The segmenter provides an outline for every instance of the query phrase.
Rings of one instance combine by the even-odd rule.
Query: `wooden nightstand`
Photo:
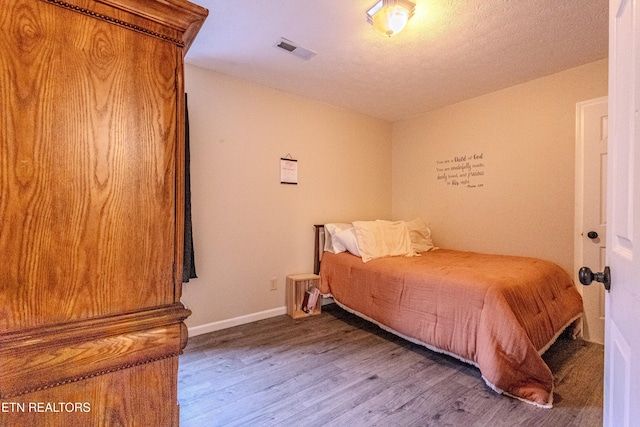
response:
[[[303,311],[302,306],[302,302],[306,291],[313,287],[320,288],[320,276],[315,274],[299,274],[297,275],[289,275],[286,279],[286,300],[287,314],[295,319],[320,314],[321,312],[322,296],[319,296],[314,308],[310,313]]]

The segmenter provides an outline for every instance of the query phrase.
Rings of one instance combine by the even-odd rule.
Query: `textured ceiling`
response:
[[[378,34],[367,22],[365,13],[376,1],[370,0],[191,0],[209,9],[210,15],[185,58],[188,63],[324,102],[392,121],[406,118],[447,105],[607,57],[608,45],[608,0],[416,0],[416,13],[402,33],[390,38]],[[306,61],[274,47],[282,36],[318,54]]]

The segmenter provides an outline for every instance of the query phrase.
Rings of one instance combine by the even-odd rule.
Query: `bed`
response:
[[[433,246],[428,228],[420,220],[408,221],[359,221],[348,224],[316,226],[316,268],[320,275],[320,290],[324,295],[333,297],[336,303],[346,310],[366,319],[399,336],[478,367],[486,384],[495,391],[544,408],[551,408],[553,403],[553,375],[541,356],[564,331],[574,337],[579,331],[583,309],[582,300],[570,276],[559,266],[551,262],[534,258],[486,254],[440,249]]]

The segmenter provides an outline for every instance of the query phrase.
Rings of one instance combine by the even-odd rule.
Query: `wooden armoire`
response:
[[[207,10],[183,0],[0,0],[0,426],[175,426],[179,424],[177,389],[178,356],[186,344],[187,331],[183,321],[191,313],[180,303],[181,289],[184,216],[184,114],[183,57],[208,14]]]

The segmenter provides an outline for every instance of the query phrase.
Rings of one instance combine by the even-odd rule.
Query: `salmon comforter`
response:
[[[320,272],[321,293],[332,295],[339,305],[403,337],[477,366],[487,384],[497,392],[507,394],[538,406],[551,408],[553,400],[553,374],[540,356],[568,326],[575,337],[583,310],[582,300],[570,276],[557,264],[533,258],[493,255],[440,249],[423,253],[415,257],[384,257],[363,263],[361,259],[347,252],[336,254],[325,252],[322,257]]]

